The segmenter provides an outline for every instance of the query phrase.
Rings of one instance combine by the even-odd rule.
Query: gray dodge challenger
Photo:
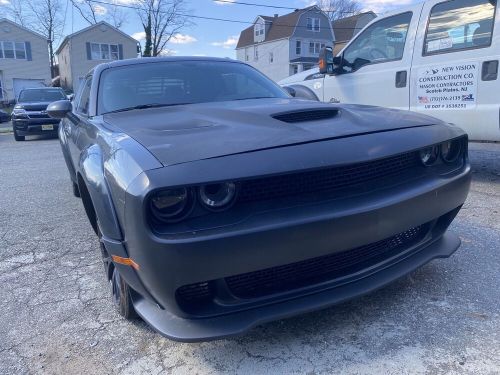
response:
[[[329,306],[375,290],[436,258],[448,257],[461,245],[458,237],[446,230],[467,198],[471,175],[467,152],[467,135],[455,126],[421,114],[368,106],[334,105],[294,98],[251,66],[227,59],[166,57],[125,60],[99,65],[87,75],[73,101],[57,101],[48,106],[50,116],[62,119],[59,136],[75,195],[80,197],[89,220],[100,242],[103,261],[116,308],[127,319],[139,316],[161,334],[178,341],[203,341],[242,333],[256,325]]]

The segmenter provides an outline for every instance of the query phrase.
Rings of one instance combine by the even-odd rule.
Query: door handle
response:
[[[498,74],[498,67],[499,63],[497,59],[492,61],[487,61],[483,62],[482,67],[482,80],[485,81],[490,81],[497,80]]]
[[[406,87],[407,83],[407,71],[397,71],[396,74],[395,84],[396,88],[402,88]]]

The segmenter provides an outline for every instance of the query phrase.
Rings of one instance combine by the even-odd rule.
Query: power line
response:
[[[232,4],[249,6],[260,7],[279,9],[293,10],[296,11],[300,10],[300,9],[292,7],[278,6],[263,4],[252,3],[239,1],[229,0],[212,0],[213,2],[220,3]],[[328,13],[350,14],[354,14],[357,12],[353,11],[347,11],[327,10],[322,10],[323,12]]]
[[[224,22],[234,23],[245,24],[253,25],[255,22],[230,19],[220,18],[214,17],[202,16],[190,14],[175,11],[173,12],[160,12],[160,13],[173,15],[172,14],[185,17],[190,17],[198,19],[217,21]],[[142,8],[130,5],[122,4],[111,3],[99,0],[89,0],[90,2],[104,5],[120,7],[129,9],[138,10]],[[276,23],[272,26],[286,27],[295,28],[307,28],[307,26],[293,25],[289,25],[280,23]],[[337,29],[354,30],[361,29],[354,27],[346,27],[342,28],[335,28]]]

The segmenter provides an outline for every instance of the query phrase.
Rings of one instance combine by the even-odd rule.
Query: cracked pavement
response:
[[[114,311],[101,263],[97,239],[88,223],[80,200],[73,197],[67,172],[57,139],[37,139],[15,143],[11,134],[0,137],[0,374],[210,374],[221,373],[262,374],[374,374],[500,374],[500,144],[470,144],[470,151],[474,174],[470,196],[451,229],[461,235],[463,245],[452,258],[434,261],[382,290],[329,309],[257,327],[244,336],[207,343],[180,344],[161,337],[141,321],[126,322]]]

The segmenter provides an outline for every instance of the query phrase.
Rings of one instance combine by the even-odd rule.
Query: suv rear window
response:
[[[496,4],[496,0],[454,0],[437,4],[432,8],[425,39],[424,50],[424,55],[453,52],[461,50],[486,47],[491,45],[492,36]]]

